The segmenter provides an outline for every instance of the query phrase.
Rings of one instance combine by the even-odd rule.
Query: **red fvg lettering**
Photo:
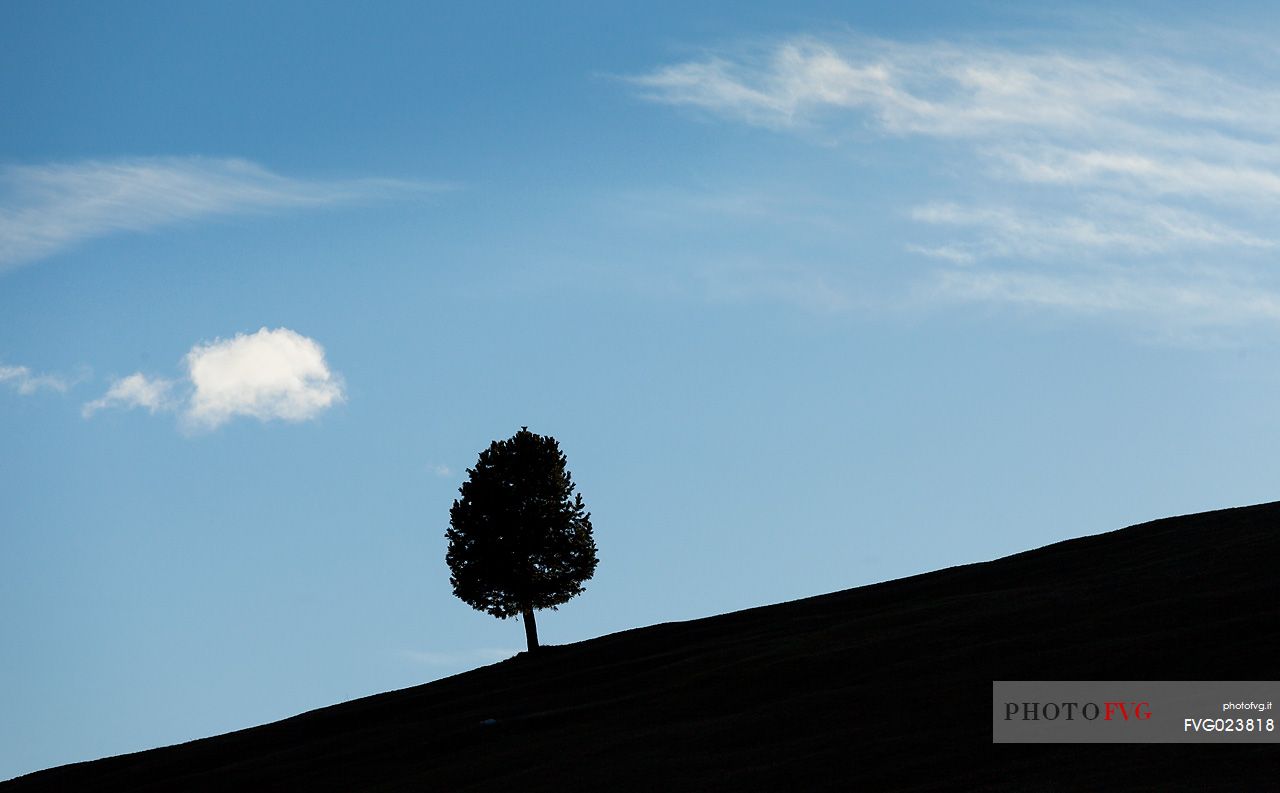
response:
[[[1116,702],[1109,701],[1104,702],[1105,710],[1104,720],[1110,721],[1114,713],[1118,712],[1123,720],[1128,721],[1131,715],[1134,719],[1141,720],[1151,719],[1150,706],[1148,701],[1138,702]],[[1131,706],[1133,711],[1128,710],[1126,705]]]

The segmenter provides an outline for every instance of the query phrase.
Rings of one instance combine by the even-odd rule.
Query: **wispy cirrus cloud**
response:
[[[294,423],[313,419],[346,399],[342,378],[329,367],[323,347],[313,339],[286,328],[264,329],[251,333],[194,345],[185,357],[186,375],[178,380],[135,373],[114,381],[103,396],[84,405],[82,412],[86,419],[106,408],[143,408],[152,413],[178,411],[185,428],[200,432],[214,429],[238,417],[251,417],[263,422],[278,420]]]
[[[244,159],[193,157],[151,157],[28,165],[11,165],[0,168],[0,272],[49,256],[90,239],[123,231],[146,231],[206,217],[318,207],[353,202],[439,186],[385,179],[321,180],[286,177]]]
[[[1139,320],[1146,329],[1155,331],[1160,340],[1195,346],[1215,345],[1223,341],[1221,331],[1247,323],[1280,324],[1280,294],[1239,278],[1237,274],[1220,269],[1177,273],[1175,278],[1163,270],[1143,268],[1128,272],[1113,268],[1100,268],[1088,274],[985,269],[958,269],[939,273],[937,279],[927,287],[943,299],[998,303],[1032,311],[1055,310],[1095,316],[1123,315]]]
[[[0,382],[13,388],[21,395],[31,395],[43,390],[48,390],[58,392],[65,392],[69,385],[66,379],[55,375],[34,373],[29,367],[17,365],[8,365],[0,364]]]
[[[1193,53],[1128,50],[1126,54],[1023,42],[1006,35],[999,44],[951,41],[908,42],[855,36],[790,37],[762,46],[722,50],[626,78],[645,99],[695,109],[719,118],[867,149],[883,141],[934,140],[948,143],[947,158],[924,165],[965,177],[963,195],[925,194],[899,210],[918,224],[918,236],[900,241],[905,249],[946,265],[931,275],[935,299],[1035,305],[1086,314],[1123,314],[1169,324],[1279,325],[1280,278],[1272,264],[1278,239],[1271,218],[1280,199],[1280,80],[1265,69],[1229,73]]]
[[[1064,256],[1087,256],[1093,259],[1118,253],[1140,257],[1192,249],[1215,250],[1225,248],[1274,249],[1278,242],[1227,225],[1205,214],[1170,206],[1113,200],[1081,204],[1070,211],[1037,211],[1005,206],[968,207],[949,202],[932,203],[912,208],[910,217],[924,223],[976,231],[977,238],[968,243],[950,243],[940,252],[917,245],[917,252],[966,263],[988,258],[1051,259]]]
[[[1025,182],[1052,185],[1101,187],[1114,192],[1163,197],[1186,197],[1201,198],[1224,204],[1256,205],[1259,201],[1272,206],[1280,201],[1280,159],[1275,159],[1275,151],[1249,151],[1246,156],[1226,159],[1218,152],[1218,162],[1178,154],[1128,150],[1066,149],[1060,146],[1040,147],[988,153],[991,158],[1008,166],[1008,177]],[[1204,146],[1211,149],[1218,144],[1206,139]]]
[[[1011,132],[1087,136],[1088,140],[1134,141],[1156,129],[1154,141],[1164,148],[1199,147],[1203,135],[1227,130],[1272,135],[1280,118],[1280,88],[1246,85],[1197,65],[1160,57],[1118,57],[1096,52],[1077,54],[1059,50],[1026,51],[1013,48],[939,41],[912,43],[858,36],[824,38],[797,36],[767,46],[670,65],[626,79],[651,101],[695,107],[763,126],[787,129],[809,125],[848,126],[850,121],[893,134],[914,134],[982,140]],[[1167,125],[1170,120],[1212,125],[1195,136]]]

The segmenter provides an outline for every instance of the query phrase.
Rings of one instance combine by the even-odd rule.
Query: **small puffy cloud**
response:
[[[117,407],[127,409],[139,407],[147,409],[151,413],[170,409],[175,406],[171,397],[174,381],[159,378],[149,378],[141,373],[135,373],[126,377],[115,380],[105,394],[100,398],[87,403],[82,407],[82,413],[87,419],[99,410],[110,407]]]
[[[442,464],[434,464],[430,466],[430,471],[434,476],[442,478],[447,478],[453,475],[453,470],[448,465]]]
[[[262,328],[257,332],[195,345],[185,356],[187,375],[183,381],[150,377],[138,372],[115,381],[101,398],[85,404],[82,413],[87,418],[103,408],[145,408],[152,413],[171,410],[180,411],[184,424],[191,429],[212,430],[238,416],[249,416],[264,422],[275,419],[297,422],[313,419],[345,398],[342,380],[327,364],[323,347],[316,341],[287,328]]]
[[[252,335],[238,334],[233,338],[196,346],[186,356],[190,380],[195,389],[184,417],[197,427],[214,428],[239,415],[250,416],[263,421],[274,419],[297,422],[313,418],[345,399],[341,380],[327,365],[323,348],[315,341],[286,328],[271,330],[264,327]]]
[[[5,383],[16,389],[21,395],[31,395],[42,389],[63,392],[67,390],[68,385],[66,381],[59,377],[51,375],[37,375],[26,366],[0,365],[0,383]]]

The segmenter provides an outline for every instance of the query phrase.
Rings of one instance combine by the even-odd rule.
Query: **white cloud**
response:
[[[1149,322],[1234,326],[1262,323],[1280,326],[1275,300],[1273,215],[1280,200],[1280,86],[1266,68],[1231,74],[1193,52],[1173,51],[1170,41],[1152,38],[1167,51],[1108,51],[1028,44],[1009,34],[1000,43],[910,42],[860,37],[792,37],[769,45],[714,52],[626,79],[649,101],[695,108],[729,120],[864,147],[879,141],[923,138],[944,141],[947,160],[934,165],[944,184],[958,185],[963,198],[921,194],[905,213],[919,224],[919,238],[902,240],[903,248],[947,267],[930,275],[938,296],[1140,317]]]
[[[645,89],[645,96],[656,101],[697,106],[764,126],[785,127],[806,122],[811,114],[823,108],[875,108],[883,112],[897,108],[925,112],[919,101],[895,88],[892,76],[883,63],[851,64],[824,45],[813,41],[786,42],[776,49],[765,63],[734,63],[719,57],[668,66],[646,75],[629,78],[631,82]]]
[[[842,112],[864,113],[866,122],[888,133],[983,139],[1015,132],[1033,131],[1094,138],[1137,137],[1155,121],[1173,119],[1228,127],[1271,135],[1280,121],[1280,90],[1242,85],[1198,67],[1160,58],[1120,58],[1098,53],[1035,52],[942,42],[909,43],[863,37],[828,40],[796,36],[763,51],[712,55],[628,78],[650,101],[691,106],[775,129],[821,123],[848,126],[837,117]]]
[[[1007,207],[967,207],[945,201],[912,208],[911,217],[927,224],[975,229],[979,238],[968,244],[953,244],[936,248],[914,247],[917,252],[962,263],[992,257],[1039,259],[1064,256],[1125,253],[1146,256],[1193,248],[1228,248],[1264,249],[1276,247],[1276,242],[1226,225],[1206,215],[1174,207],[1110,200],[1078,207],[1079,214],[1063,212],[1039,212]]]
[[[453,475],[453,470],[448,465],[440,464],[434,464],[430,466],[430,471],[434,476],[442,478],[447,478]]]
[[[1008,164],[1011,178],[1034,183],[1103,187],[1116,192],[1167,197],[1197,197],[1228,204],[1249,204],[1260,201],[1272,204],[1280,200],[1280,171],[1268,152],[1253,161],[1209,162],[1202,158],[1126,150],[1072,150],[1057,146],[1028,147],[1020,151],[1003,151],[990,155]]]
[[[143,231],[209,216],[322,206],[361,200],[425,186],[390,180],[307,180],[284,177],[247,160],[194,157],[156,157],[37,165],[13,165],[0,169],[0,271],[53,254],[88,239],[122,231]]]
[[[1229,327],[1244,322],[1280,323],[1280,291],[1253,283],[1241,283],[1222,273],[1184,273],[1173,279],[1166,273],[1149,271],[1129,272],[1103,267],[1095,272],[1044,273],[979,269],[938,272],[934,290],[939,297],[951,300],[999,303],[1068,313],[1135,317],[1183,341],[1204,341],[1213,329]]]
[[[85,404],[82,414],[87,418],[102,409],[144,407],[150,412],[180,410],[184,424],[191,429],[212,430],[241,415],[264,421],[279,420],[298,422],[313,419],[345,399],[342,377],[329,368],[323,348],[316,341],[287,328],[269,329],[264,327],[256,332],[196,345],[185,355],[186,378],[181,382],[136,373],[115,381],[103,397]],[[175,397],[177,389],[184,393]]]
[[[171,395],[174,385],[173,381],[160,378],[149,378],[141,373],[136,373],[114,381],[102,397],[85,404],[82,409],[82,415],[87,418],[100,410],[113,407],[127,409],[138,407],[145,408],[151,413],[171,409],[176,406]]]
[[[67,391],[68,385],[63,378],[53,375],[40,375],[33,373],[27,366],[0,365],[0,383],[7,383],[23,395],[31,395],[42,389],[63,392]]]
[[[970,264],[977,260],[977,255],[961,245],[952,244],[932,246],[915,244],[907,244],[905,250],[922,255],[951,262],[957,264]]]
[[[250,416],[263,421],[274,419],[297,422],[313,418],[344,399],[342,380],[328,368],[323,348],[315,341],[286,328],[271,330],[264,327],[252,335],[238,334],[233,338],[196,346],[185,356],[194,392],[185,413],[185,418],[197,427],[214,428],[237,416]]]

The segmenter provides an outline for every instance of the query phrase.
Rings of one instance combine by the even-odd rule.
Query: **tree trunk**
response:
[[[526,606],[523,611],[523,618],[528,649],[530,653],[535,652],[539,647],[536,625],[533,608]]]

